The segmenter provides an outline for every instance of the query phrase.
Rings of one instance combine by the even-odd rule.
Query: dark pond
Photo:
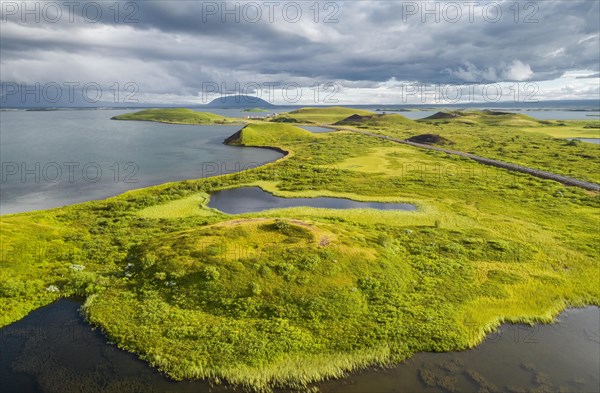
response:
[[[302,206],[309,207],[335,209],[348,209],[367,208],[383,210],[405,210],[412,211],[416,210],[416,206],[410,204],[398,203],[362,202],[347,199],[327,197],[307,198],[283,198],[275,196],[257,187],[242,187],[215,192],[211,194],[210,202],[208,206],[229,214],[239,214],[253,212],[258,212],[271,209],[285,208]]]
[[[420,353],[395,367],[383,370],[372,368],[345,378],[315,385],[323,392],[398,392],[405,393],[458,391],[465,392],[553,392],[599,392],[600,344],[600,309],[595,306],[582,309],[570,309],[563,313],[556,324],[531,327],[520,325],[503,325],[499,331],[491,335],[477,349],[452,353]],[[92,330],[79,314],[80,301],[63,299],[33,312],[23,319],[0,330],[0,392],[104,392],[109,393],[150,392],[168,392],[189,393],[241,391],[227,386],[210,386],[206,381],[180,382],[171,381],[134,356],[106,342],[106,338],[97,330]]]

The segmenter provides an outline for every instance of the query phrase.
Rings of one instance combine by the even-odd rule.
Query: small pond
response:
[[[415,211],[417,207],[411,204],[399,203],[362,202],[341,198],[324,197],[308,198],[282,198],[264,191],[257,187],[243,187],[214,192],[211,195],[210,201],[208,206],[229,214],[238,214],[254,212],[260,212],[265,210],[296,207],[308,207],[334,209],[349,209],[368,208],[382,210],[400,210]]]

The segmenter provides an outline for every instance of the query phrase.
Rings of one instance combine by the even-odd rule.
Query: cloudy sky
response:
[[[103,102],[132,98],[143,103],[200,104],[225,93],[247,93],[277,104],[331,104],[428,103],[466,101],[511,101],[561,99],[598,99],[600,92],[600,1],[462,1],[450,2],[370,1],[281,1],[227,2],[161,1],[110,2],[1,2],[1,77],[3,94],[18,95],[17,89],[38,89],[38,95],[54,96],[57,84],[66,96],[69,85],[100,87]]]

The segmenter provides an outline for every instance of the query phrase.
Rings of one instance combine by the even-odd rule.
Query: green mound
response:
[[[355,114],[364,116],[375,115],[375,113],[370,111],[364,110],[341,107],[327,107],[323,108],[302,108],[276,117],[271,121],[278,122],[289,122],[283,119],[291,119],[298,123],[325,124],[333,124]]]
[[[418,120],[421,122],[445,122],[458,123],[470,125],[507,126],[515,127],[518,126],[539,126],[541,122],[527,115],[496,111],[484,110],[458,110],[454,111],[441,111],[431,116]]]
[[[165,109],[149,109],[136,112],[115,116],[111,119],[118,120],[127,120],[148,121],[177,124],[198,124],[202,125],[221,124],[235,124],[235,120],[211,113],[203,112],[197,112],[189,109],[181,108],[167,108]]]
[[[423,134],[419,135],[413,136],[407,139],[408,141],[418,143],[438,145],[450,145],[455,143],[439,135],[435,134]]]
[[[325,376],[341,376],[344,370],[370,362],[383,361],[388,354],[387,345],[373,341],[373,329],[377,329],[376,317],[369,305],[371,301],[387,297],[384,287],[404,288],[411,275],[401,273],[407,268],[401,264],[393,266],[373,249],[355,244],[355,235],[332,225],[319,226],[300,220],[249,219],[226,222],[196,230],[180,232],[155,239],[132,251],[123,266],[131,287],[142,296],[130,298],[127,289],[113,289],[92,298],[86,303],[85,309],[91,321],[102,326],[109,336],[118,340],[124,348],[134,351],[175,378],[218,378],[260,389],[281,383],[300,385]],[[137,333],[130,336],[131,323],[135,323]]]
[[[378,114],[362,116],[354,113],[353,115],[335,123],[335,125],[345,125],[369,127],[390,127],[398,125],[408,125],[415,124],[415,122],[399,114]]]
[[[278,123],[285,123],[298,124],[303,123],[297,119],[289,117],[285,115],[281,115],[272,119],[271,122]]]
[[[420,120],[429,120],[446,119],[450,119],[462,116],[462,112],[457,111],[455,112],[449,112],[441,111],[432,115]]]
[[[353,223],[317,221],[293,218],[249,217],[157,236],[131,248],[120,264],[122,282],[90,297],[84,307],[87,317],[123,348],[134,352],[175,379],[204,378],[223,380],[257,390],[266,390],[278,386],[304,386],[312,381],[341,376],[346,372],[368,365],[399,361],[418,351],[446,351],[466,348],[482,339],[484,334],[477,319],[482,312],[478,305],[486,303],[485,314],[498,307],[516,315],[531,315],[528,321],[549,320],[551,315],[541,317],[528,307],[550,307],[547,298],[538,293],[542,287],[559,295],[580,287],[577,280],[558,273],[544,265],[546,257],[530,246],[508,239],[497,238],[491,231],[433,229],[422,227],[407,229],[363,226],[359,231]],[[534,292],[535,298],[523,300]]]
[[[287,124],[268,124],[250,124],[246,126],[241,130],[225,140],[226,144],[237,145],[275,147],[282,144],[308,142],[320,138],[309,131]]]

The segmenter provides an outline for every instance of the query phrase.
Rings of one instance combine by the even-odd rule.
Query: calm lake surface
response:
[[[410,204],[398,203],[362,202],[347,199],[326,197],[308,198],[280,198],[257,187],[241,187],[219,191],[212,193],[210,199],[208,206],[229,214],[236,214],[265,211],[264,210],[284,208],[303,206],[310,207],[334,209],[346,209],[369,208],[383,210],[407,210],[412,211],[416,210],[416,206]]]
[[[476,349],[461,352],[443,353],[421,353],[394,367],[386,369],[371,368],[344,378],[315,385],[323,392],[382,392],[419,393],[456,391],[476,393],[486,387],[492,391],[510,392],[509,387],[520,392],[583,392],[599,392],[598,371],[600,367],[600,309],[594,306],[581,309],[570,309],[561,314],[557,323],[532,327],[520,325],[503,325],[497,333],[492,334]],[[240,392],[227,386],[212,387],[205,381],[173,382],[134,356],[109,343],[99,330],[93,330],[78,313],[81,301],[72,299],[63,299],[31,313],[23,319],[0,330],[0,392],[75,392],[100,391],[108,393],[151,392],[197,393],[208,392]],[[449,390],[441,387],[442,382],[446,386],[456,390]],[[429,387],[423,380],[434,381]]]
[[[223,140],[239,130],[242,126],[206,126],[170,125],[161,123],[109,120],[112,116],[129,112],[125,110],[62,110],[58,111],[8,111],[0,113],[2,177],[0,191],[0,213],[4,214],[50,208],[113,196],[128,190],[179,180],[200,178],[235,172],[260,165],[280,158],[282,154],[272,150],[256,148],[242,148],[223,145]]]

